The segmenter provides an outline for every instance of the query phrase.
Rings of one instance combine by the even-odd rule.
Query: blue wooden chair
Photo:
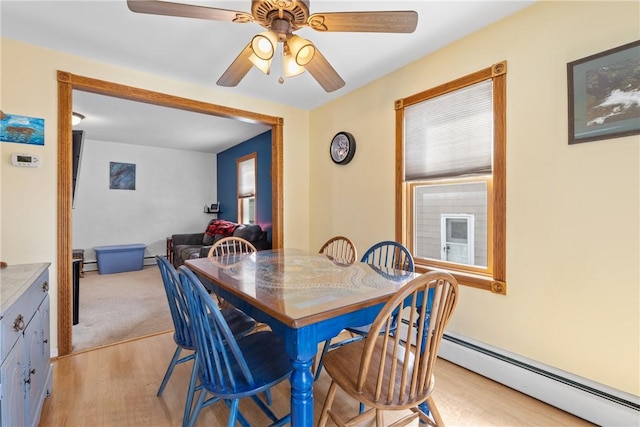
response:
[[[382,241],[369,248],[362,256],[361,262],[382,268],[390,268],[412,272],[414,271],[414,261],[412,256],[408,249],[403,245],[397,242],[391,241]],[[352,335],[352,337],[342,341],[332,344],[330,339],[325,341],[321,355],[319,359],[315,374],[314,380],[318,379],[322,369],[324,355],[330,350],[352,342],[360,340],[367,336],[371,325],[365,325],[360,327],[346,328]]]
[[[176,365],[192,360],[194,361],[188,389],[183,418],[183,427],[187,423],[191,409],[196,386],[196,378],[195,353],[191,353],[181,358],[180,356],[183,349],[188,350],[195,350],[194,342],[191,331],[191,324],[187,309],[186,300],[179,286],[179,277],[173,266],[163,257],[157,256],[156,261],[160,270],[175,330],[173,337],[177,347],[171,360],[156,396],[161,396]],[[239,310],[233,308],[223,310],[222,314],[235,337],[245,335],[252,331],[255,325],[254,320]]]
[[[257,395],[262,392],[266,392],[272,387],[289,378],[293,370],[283,342],[277,335],[270,331],[263,331],[237,338],[233,334],[218,307],[194,273],[182,265],[179,269],[180,285],[188,301],[188,312],[192,320],[199,380],[202,387],[187,426],[193,427],[202,409],[221,400],[225,402],[231,410],[227,426],[232,427],[239,421],[244,427],[249,425],[239,411],[239,399],[250,396],[257,405],[272,421],[271,426],[282,426],[290,421],[290,414],[279,419]]]
[[[414,261],[412,255],[406,247],[399,243],[392,241],[383,241],[374,245],[367,250],[361,258],[361,262],[381,267],[391,268],[399,270],[409,271],[414,272]]]

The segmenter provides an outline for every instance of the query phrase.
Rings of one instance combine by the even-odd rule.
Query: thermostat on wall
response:
[[[11,161],[14,166],[31,167],[35,167],[39,166],[40,160],[39,156],[31,154],[25,154],[13,153],[11,157]]]

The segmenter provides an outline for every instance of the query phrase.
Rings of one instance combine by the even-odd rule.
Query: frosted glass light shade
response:
[[[252,54],[249,58],[253,65],[259,69],[264,73],[268,75],[270,72],[271,59],[265,60],[260,58],[254,54]]]
[[[287,39],[287,44],[293,57],[298,65],[303,66],[307,65],[313,58],[315,54],[315,48],[311,42],[296,35],[293,35]]]
[[[260,59],[265,60],[269,60],[273,57],[278,40],[277,41],[277,36],[274,32],[270,31],[266,31],[257,35],[253,37],[251,44],[252,49],[254,54]]]
[[[85,117],[81,114],[73,112],[72,115],[72,126],[78,125]]]
[[[290,54],[286,54],[283,58],[284,72],[286,77],[293,77],[298,75],[304,72],[305,68],[297,64],[294,57]]]

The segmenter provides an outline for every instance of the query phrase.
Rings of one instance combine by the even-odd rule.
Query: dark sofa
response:
[[[241,237],[250,242],[259,250],[271,249],[271,245],[266,231],[262,230],[261,226],[256,224],[240,224],[218,219],[212,219],[207,225],[205,232],[186,234],[176,234],[172,235],[173,249],[173,263],[176,268],[183,264],[185,260],[195,258],[206,257],[212,245],[218,240],[224,237],[231,236]]]

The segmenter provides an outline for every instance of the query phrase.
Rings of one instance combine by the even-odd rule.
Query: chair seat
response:
[[[213,394],[223,399],[231,399],[245,397],[249,393],[253,394],[263,391],[288,378],[292,371],[290,359],[286,353],[284,343],[277,335],[269,331],[254,333],[237,339],[238,346],[243,355],[254,381],[253,385],[248,384],[241,372],[238,364],[234,363],[232,368],[234,377],[236,381],[236,386],[233,392],[218,385],[203,383],[204,387]]]
[[[357,327],[350,327],[346,328],[347,331],[353,333],[360,335],[364,337],[364,336],[368,335],[369,332],[371,328],[371,324],[366,325]],[[382,333],[384,333],[386,328],[382,328]],[[392,331],[395,330],[395,326],[392,326]]]
[[[234,336],[237,337],[243,336],[251,332],[254,328],[256,324],[255,320],[240,310],[234,307],[222,309],[221,312],[231,331]]]
[[[348,331],[357,334],[361,335],[366,336],[369,332],[371,325],[369,324],[370,325],[366,325],[358,327],[351,327],[345,329]]]
[[[404,347],[401,347],[397,359],[397,376],[394,386],[396,391],[393,402],[385,400],[381,405],[380,400],[375,397],[377,381],[377,375],[369,375],[362,394],[356,391],[356,385],[361,367],[362,353],[366,342],[362,340],[341,347],[327,353],[324,359],[324,367],[333,380],[349,395],[358,395],[361,402],[371,407],[387,408],[392,405],[395,409],[408,409],[416,406],[416,401],[423,401],[428,397],[433,389],[434,381],[431,381],[431,387],[424,392],[422,396],[411,397],[409,391],[405,393],[403,398],[400,397],[399,391],[401,387],[404,353]],[[375,356],[371,361],[371,366],[377,370],[380,363],[380,356],[384,338],[380,336],[377,340],[374,352]],[[386,352],[385,371],[389,371],[394,360],[393,354],[394,344],[389,339]],[[386,396],[388,391],[388,383],[384,383],[381,396]],[[410,357],[408,369],[412,370],[414,358]]]
[[[221,312],[231,331],[234,336],[239,337],[249,334],[254,329],[256,324],[255,320],[238,309],[234,307],[222,309]],[[173,336],[175,344],[187,350],[195,350],[195,346],[191,341],[190,337],[184,334],[180,334],[176,332]]]

